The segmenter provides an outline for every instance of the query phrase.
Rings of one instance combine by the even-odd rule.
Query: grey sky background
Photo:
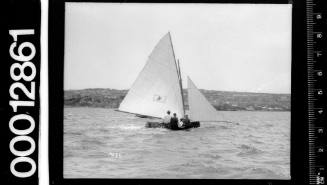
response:
[[[104,3],[66,3],[65,34],[64,89],[104,88],[129,89],[146,62],[148,57],[156,44],[170,30],[176,57],[180,62],[184,88],[186,88],[187,74],[192,79],[198,88],[229,91],[280,93],[290,93],[291,83],[291,5],[250,4],[138,4]]]

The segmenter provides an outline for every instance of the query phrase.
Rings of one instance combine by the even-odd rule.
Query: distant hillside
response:
[[[290,111],[290,94],[279,94],[259,93],[237,92],[206,90],[200,90],[214,107],[218,110],[236,110],[259,111]],[[129,90],[103,89],[97,88],[95,89],[71,90],[64,91],[64,106],[83,106],[96,107],[117,108]],[[187,92],[186,90],[183,90],[183,94],[185,102],[186,109],[188,109]]]

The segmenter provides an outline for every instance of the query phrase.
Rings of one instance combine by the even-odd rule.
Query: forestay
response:
[[[155,47],[148,59],[146,64],[135,81],[124,99],[119,106],[119,110],[132,113],[155,117],[163,117],[169,109],[172,113],[176,113],[178,117],[183,117],[184,109],[182,99],[182,92],[179,83],[179,79],[170,33],[167,33],[159,42]]]
[[[190,78],[188,76],[188,95],[189,109],[190,119],[196,121],[218,121],[219,117],[216,110],[208,101],[204,96],[197,88]]]

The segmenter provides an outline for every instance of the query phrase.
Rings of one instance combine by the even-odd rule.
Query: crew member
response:
[[[170,112],[168,109],[167,113],[168,114],[164,116],[163,121],[164,125],[167,126],[170,124],[172,116],[171,117]]]
[[[189,120],[188,115],[185,115],[185,116],[182,120],[184,127],[186,127],[190,126],[190,118]]]
[[[173,117],[171,119],[170,124],[170,128],[174,130],[177,130],[178,128],[178,119],[176,113],[173,113]]]

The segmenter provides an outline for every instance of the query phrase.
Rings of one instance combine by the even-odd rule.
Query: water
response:
[[[219,111],[220,116],[225,120],[231,121],[234,123],[201,123],[201,127],[184,131],[172,131],[161,128],[144,128],[145,122],[151,119],[139,118],[133,115],[115,111],[111,109],[78,107],[80,108],[65,108],[64,113],[64,178],[204,178],[227,179],[290,179],[290,112],[263,112],[241,111]]]

